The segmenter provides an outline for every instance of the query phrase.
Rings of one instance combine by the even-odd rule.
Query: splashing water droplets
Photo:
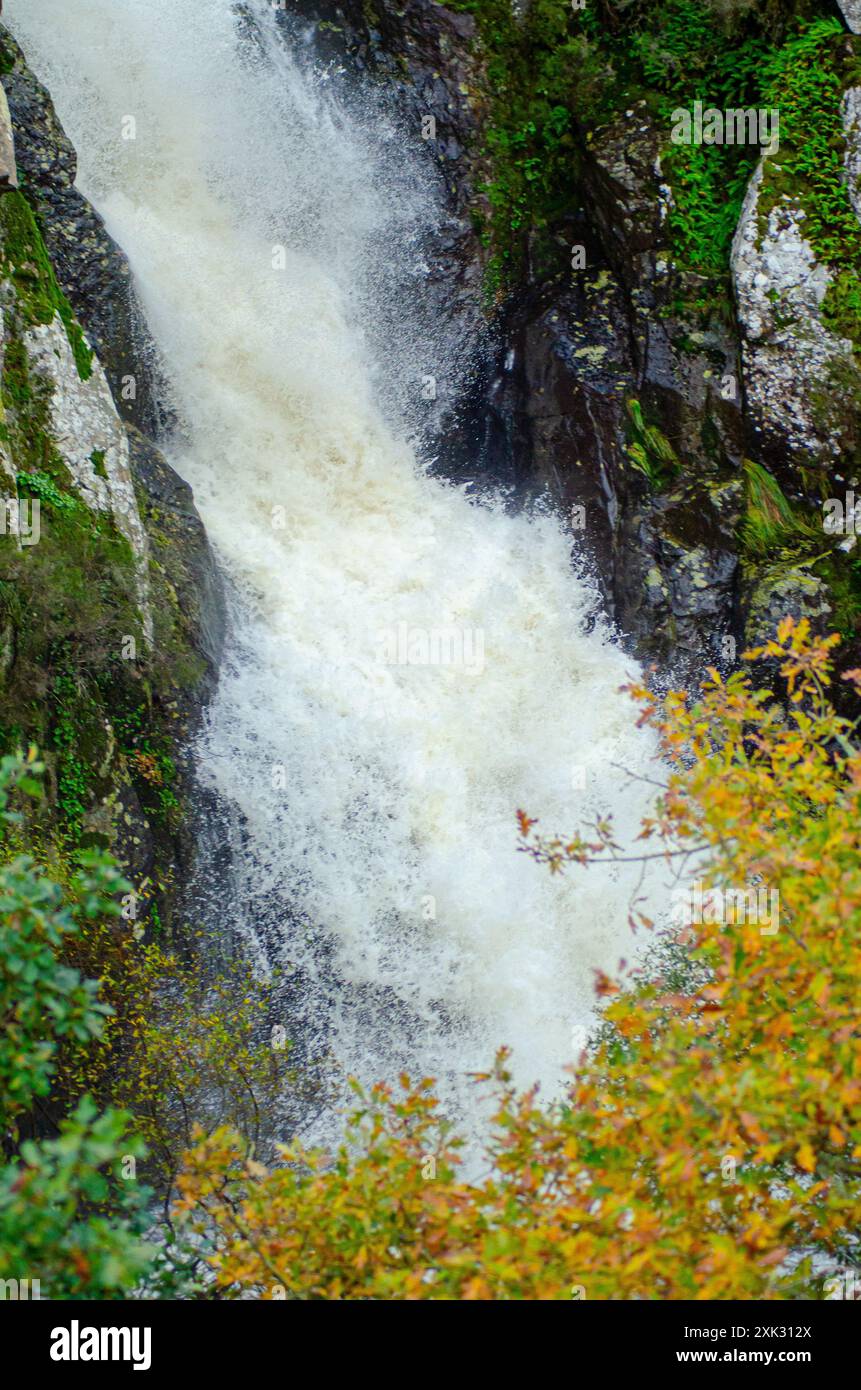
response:
[[[129,258],[170,385],[179,430],[164,446],[172,465],[191,482],[212,542],[234,593],[234,633],[198,755],[201,779],[237,814],[230,897],[219,910],[263,959],[288,963],[296,979],[288,1025],[366,1080],[410,1070],[440,1076],[456,1106],[467,1071],[486,1068],[498,1044],[512,1045],[519,1078],[554,1087],[591,1019],[593,967],[611,968],[632,950],[626,912],[638,874],[618,868],[551,877],[516,851],[515,808],[522,805],[549,829],[572,829],[601,809],[614,810],[620,840],[633,836],[649,797],[614,767],[646,768],[654,752],[619,688],[631,669],[600,626],[586,631],[595,595],[569,567],[570,539],[550,515],[513,516],[430,477],[408,444],[418,380],[458,357],[421,298],[421,239],[439,216],[433,181],[405,134],[370,96],[343,108],[333,89],[279,32],[267,4],[250,3],[242,20],[228,0],[9,0],[7,20],[52,94],[80,157],[80,180]],[[122,140],[122,121],[135,117],[136,139]]]

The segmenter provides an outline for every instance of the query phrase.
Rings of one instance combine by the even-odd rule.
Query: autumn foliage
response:
[[[856,1263],[861,1133],[858,997],[861,980],[861,753],[852,724],[836,714],[829,699],[835,639],[813,639],[805,624],[785,620],[772,644],[748,655],[779,663],[788,693],[780,703],[741,673],[724,680],[713,670],[697,698],[631,691],[661,741],[667,780],[637,846],[618,846],[609,821],[569,840],[542,837],[530,816],[521,815],[522,848],[558,872],[570,861],[595,864],[634,854],[661,855],[674,872],[718,889],[763,886],[780,891],[777,930],[752,920],[695,921],[682,929],[682,977],[598,979],[604,1017],[594,1045],[578,1060],[565,1104],[543,1105],[536,1093],[518,1094],[500,1054],[494,1074],[475,1083],[497,1088],[498,1102],[481,1179],[468,1180],[428,1080],[359,1096],[348,1139],[335,1156],[288,1149],[274,1171],[259,1166],[237,1137],[221,1129],[188,1154],[179,1207],[184,1221],[217,1238],[211,1264],[223,1296],[254,1290],[263,1297],[417,1299],[645,1299],[822,1298],[825,1275]],[[844,678],[861,685],[861,671]]]

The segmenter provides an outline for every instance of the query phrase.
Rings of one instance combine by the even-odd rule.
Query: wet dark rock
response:
[[[823,619],[828,619],[833,611],[827,586],[823,580],[802,567],[791,567],[776,565],[756,574],[742,586],[742,602],[747,636],[752,645],[764,644],[772,637],[781,618],[788,615],[798,619],[807,618],[815,629],[823,630]]]
[[[627,485],[620,468],[625,435],[625,401],[630,392],[633,368],[625,304],[619,284],[605,271],[578,274],[570,285],[544,288],[523,311],[511,349],[524,366],[522,407],[526,451],[536,478],[548,486],[592,559],[610,612],[618,618],[619,580],[615,539],[620,517],[620,494]]]
[[[130,449],[130,461],[143,521],[149,538],[151,564],[157,568],[170,599],[173,620],[179,625],[179,642],[196,660],[194,683],[176,689],[176,698],[182,714],[186,733],[195,727],[201,707],[215,690],[225,634],[225,607],[223,587],[200,516],[196,510],[191,487],[170,468],[160,450],[140,431],[131,425],[127,427]]]
[[[572,504],[586,508],[584,544],[593,559],[608,608],[633,651],[681,675],[695,674],[733,649],[727,640],[735,630],[736,543],[743,437],[736,339],[722,322],[703,323],[676,308],[693,287],[671,271],[665,247],[664,223],[668,194],[660,168],[658,135],[643,112],[636,108],[628,119],[594,133],[583,161],[589,220],[582,238],[587,266],[563,283],[541,286],[526,309],[519,332],[527,358],[525,412],[533,423],[530,439],[531,463],[571,519]],[[658,427],[680,462],[679,478],[659,490],[634,468],[627,449],[630,441],[629,403],[636,400],[649,424]]]
[[[734,599],[738,563],[733,535],[739,516],[740,487],[737,482],[709,485],[703,480],[693,478],[655,499],[647,499],[641,507],[626,511],[619,529],[619,619],[624,631],[634,635],[638,654],[685,681],[703,676],[706,665],[727,666],[736,653]]]

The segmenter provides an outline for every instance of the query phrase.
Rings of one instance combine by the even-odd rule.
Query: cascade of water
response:
[[[438,341],[420,307],[417,240],[437,215],[433,186],[404,136],[370,100],[364,119],[345,113],[323,79],[285,43],[264,0],[250,0],[241,26],[232,0],[8,0],[6,19],[49,89],[80,156],[80,183],[129,257],[168,376],[181,429],[165,450],[192,485],[211,540],[236,595],[234,634],[198,756],[201,778],[240,812],[243,829],[224,915],[264,957],[293,964],[303,981],[296,1025],[319,1033],[344,1067],[367,1079],[409,1069],[442,1076],[451,1089],[505,1042],[513,1047],[519,1078],[553,1086],[590,1025],[593,967],[611,968],[632,949],[626,913],[637,871],[618,867],[552,878],[516,850],[515,807],[523,806],[551,829],[571,829],[599,810],[612,809],[621,838],[633,834],[649,796],[619,769],[646,769],[654,752],[619,687],[632,670],[603,629],[584,624],[595,595],[569,564],[570,538],[551,515],[509,515],[429,476],[407,443],[417,380],[456,348]]]

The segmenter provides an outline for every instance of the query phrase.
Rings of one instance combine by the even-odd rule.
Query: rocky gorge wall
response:
[[[426,145],[446,184],[449,214],[434,259],[446,268],[450,312],[469,316],[462,299],[484,279],[486,315],[496,334],[493,361],[451,435],[467,429],[474,471],[527,490],[545,485],[573,522],[596,570],[607,607],[636,654],[686,677],[713,661],[725,667],[788,612],[841,632],[851,652],[858,645],[861,584],[854,534],[823,529],[823,503],[851,498],[857,472],[859,385],[858,175],[861,164],[857,12],[849,5],[780,0],[756,8],[742,0],[663,0],[656,6],[600,0],[580,8],[536,0],[517,14],[495,0],[463,0],[448,10],[427,0],[408,0],[398,8],[347,0],[320,8],[295,0],[287,15],[320,16],[323,41],[339,67],[394,89],[408,139],[432,129]],[[715,101],[722,106],[775,108],[783,113],[779,147],[674,149],[669,109]]]
[[[92,208],[75,188],[76,155],[57,120],[49,95],[34,77],[9,33],[0,30],[0,296],[2,339],[0,445],[5,522],[0,543],[0,738],[5,753],[35,743],[46,763],[48,793],[32,830],[37,839],[60,837],[69,847],[108,847],[118,856],[140,895],[139,924],[170,925],[176,881],[184,876],[191,852],[182,812],[192,777],[185,750],[215,679],[223,625],[219,582],[190,490],[170,469],[150,437],[158,424],[151,349],[133,292],[128,265]]]

